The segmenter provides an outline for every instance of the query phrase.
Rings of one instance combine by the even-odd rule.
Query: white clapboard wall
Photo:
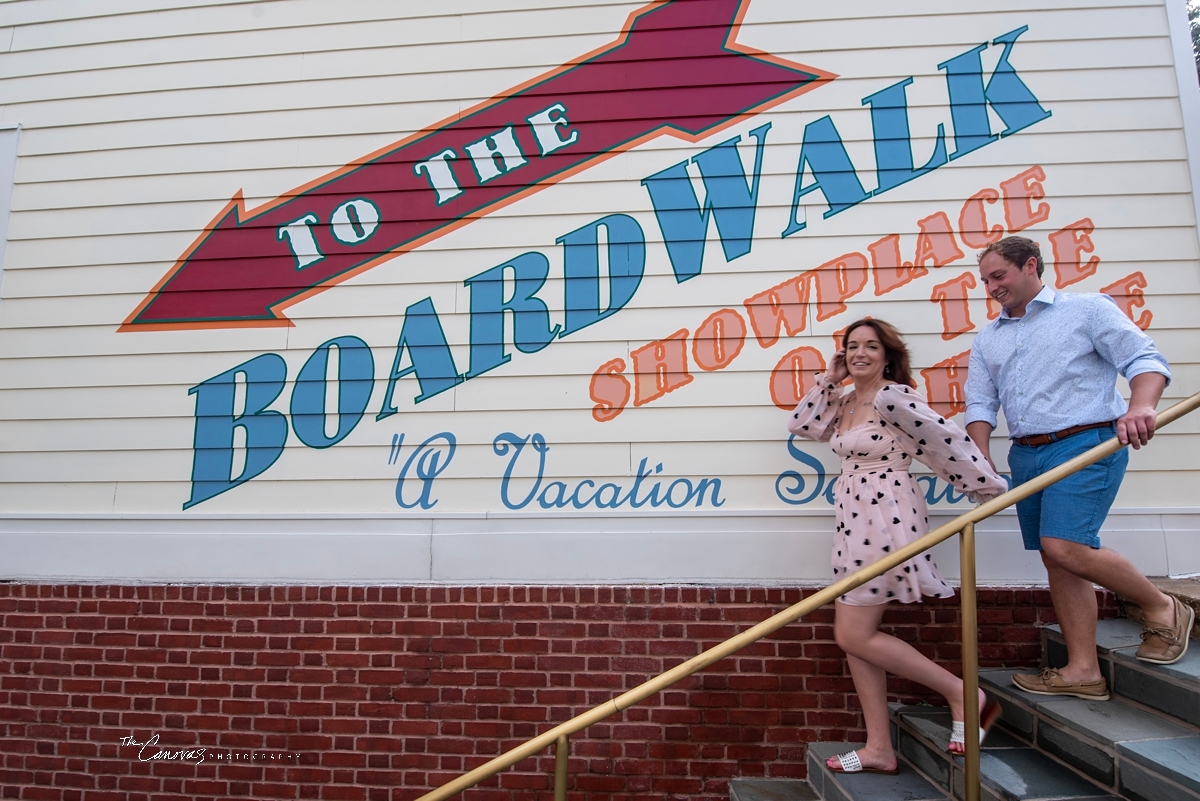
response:
[[[836,332],[863,315],[891,320],[907,335],[921,392],[950,400],[919,373],[962,356],[989,315],[962,220],[965,200],[988,189],[987,225],[1016,226],[1043,245],[1049,284],[1061,275],[1050,246],[1086,224],[1090,249],[1071,251],[1086,273],[1063,291],[1112,291],[1153,336],[1175,372],[1162,407],[1200,390],[1200,272],[1193,179],[1200,171],[1200,94],[1188,44],[1183,0],[858,3],[836,7],[783,0],[743,0],[735,44],[838,77],[693,140],[660,132],[281,310],[291,325],[138,326],[135,314],[238,192],[248,212],[616,41],[642,3],[572,0],[397,0],[243,2],[191,0],[11,0],[0,6],[0,180],[8,141],[16,151],[0,280],[0,577],[14,579],[476,582],[741,581],[819,583],[827,580],[833,513],[820,491],[836,476],[837,460],[824,444],[789,443],[779,397],[794,383],[776,372],[787,353],[807,346],[829,359]],[[471,365],[471,278],[530,252],[544,257],[549,273],[538,292],[553,325],[564,323],[564,237],[613,214],[634,222],[645,240],[642,282],[620,311],[531,353],[513,346],[512,314],[505,313],[508,361],[423,401],[414,375],[388,382],[408,308],[429,298],[458,374]],[[906,103],[916,166],[932,155],[939,125],[952,152],[955,131],[944,63],[980,46],[985,79],[1005,59],[1049,116],[831,216],[824,192],[809,192],[792,209],[802,142],[828,116],[867,195],[879,184],[869,97],[911,76]],[[286,366],[284,387],[258,418],[290,421],[296,377],[323,344],[338,338],[370,348],[373,384],[360,420],[332,447],[306,446],[293,427],[269,467],[237,483],[259,425],[234,425],[226,489],[207,496],[193,484],[198,467],[198,386],[252,361]],[[1200,574],[1200,414],[1194,414],[1134,454],[1105,536],[1149,573]],[[722,341],[721,369],[704,369],[702,323],[723,308],[749,324],[746,300],[895,233],[902,259],[913,262],[921,228],[951,223],[941,245],[962,253],[883,294],[872,279],[832,314],[810,302],[797,335]],[[734,139],[747,179],[761,158],[751,249],[727,261],[716,222],[709,220],[700,274],[678,281],[644,180]],[[674,335],[685,340],[689,382],[616,414],[599,402],[621,384],[601,368],[620,359],[631,383],[633,359]],[[1021,550],[1012,514],[984,525],[980,580],[993,585],[1044,581],[1040,566]],[[347,349],[333,348],[316,394],[328,414],[314,439],[340,432],[338,371]],[[928,477],[935,525],[970,506]],[[231,417],[247,412],[244,375],[234,379]],[[697,199],[707,195],[695,162],[686,168]],[[952,544],[937,551],[948,575],[957,575]],[[990,131],[1000,133],[1006,120],[988,107]],[[994,40],[1026,27],[1008,51]],[[1002,424],[992,451],[1004,458]]]

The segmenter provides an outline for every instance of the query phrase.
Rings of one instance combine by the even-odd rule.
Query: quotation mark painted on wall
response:
[[[393,465],[397,463],[404,440],[404,433],[393,434],[391,446],[388,459],[388,464]]]

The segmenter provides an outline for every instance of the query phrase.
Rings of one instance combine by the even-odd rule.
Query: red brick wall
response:
[[[330,587],[44,586],[0,585],[0,785],[3,798],[54,799],[266,798],[411,799],[550,727],[650,678],[802,598],[795,589],[664,587]],[[856,738],[862,723],[840,652],[832,642],[831,609],[825,609],[572,739],[572,799],[724,798],[731,777],[803,777],[807,742]],[[1029,666],[1040,658],[1037,625],[1053,619],[1045,590],[984,590],[980,592],[981,654],[985,666]],[[957,671],[960,656],[958,604],[937,602],[888,611],[886,627]],[[470,801],[551,799],[553,754],[547,751],[467,793]],[[140,754],[204,748],[206,761],[139,761],[139,747],[120,743],[124,736],[143,743],[157,733],[159,740]],[[891,689],[902,699],[924,697],[922,689],[897,681]],[[1116,614],[1109,595],[1101,600],[1106,615]]]

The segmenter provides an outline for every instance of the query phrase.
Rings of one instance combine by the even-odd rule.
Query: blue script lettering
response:
[[[825,485],[825,470],[821,462],[795,445],[796,435],[790,435],[787,444],[788,452],[793,458],[812,470],[814,474],[811,493],[804,495],[807,482],[799,472],[792,470],[781,473],[776,479],[775,488],[778,498],[789,505],[802,505],[812,503],[825,487],[825,499],[830,505],[834,504],[832,494],[835,481],[830,481]],[[791,482],[791,486],[785,486],[785,482]]]
[[[642,458],[631,486],[627,491],[622,485],[609,482],[596,487],[596,482],[591,479],[582,479],[573,488],[563,481],[550,481],[543,487],[547,454],[550,447],[539,432],[522,438],[508,432],[496,436],[492,448],[499,457],[511,454],[500,488],[501,501],[508,509],[523,509],[535,502],[543,509],[575,508],[582,509],[589,507],[614,509],[627,505],[632,508],[640,508],[648,504],[654,508],[666,505],[672,508],[681,508],[694,501],[694,507],[700,508],[707,504],[718,508],[726,502],[720,497],[721,483],[720,478],[703,478],[696,482],[684,477],[677,478],[664,488],[661,481],[655,481],[644,495],[638,496],[646,479],[662,472],[663,466],[661,462],[651,469],[646,458]],[[512,485],[514,469],[528,444],[537,455],[537,473],[532,487],[520,501],[514,501]]]
[[[399,474],[395,491],[395,497],[398,505],[406,509],[419,507],[426,510],[436,505],[438,499],[431,499],[431,493],[435,479],[449,467],[456,450],[456,438],[451,432],[442,432],[428,438],[411,453]],[[414,471],[416,479],[421,482],[421,491],[416,501],[406,502],[404,498],[404,488],[410,470]],[[441,439],[445,447],[437,443]],[[404,442],[401,435],[400,446]]]
[[[775,482],[776,493],[780,500],[790,505],[807,505],[821,495],[829,505],[833,505],[837,474],[827,479],[824,466],[818,459],[797,447],[795,435],[791,435],[787,443],[789,455],[812,472],[811,485],[801,473],[795,470],[785,471],[778,475]],[[950,484],[940,481],[936,476],[922,475],[914,479],[925,488],[924,494],[927,505],[932,506],[943,501],[955,506],[967,499],[967,495],[956,492]],[[1011,478],[1006,478],[1011,488]]]
[[[957,504],[964,500],[967,496],[955,492],[952,486],[947,484],[942,492],[938,493],[938,482],[936,477],[926,475],[916,477],[916,481],[925,486],[925,497],[927,505],[932,505],[944,500],[951,504]]]

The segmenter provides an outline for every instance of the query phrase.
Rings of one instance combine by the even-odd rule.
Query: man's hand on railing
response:
[[[1157,414],[1156,407],[1166,386],[1166,377],[1153,371],[1137,375],[1129,381],[1131,393],[1128,411],[1117,420],[1117,436],[1122,445],[1131,445],[1135,450],[1149,442],[1155,432]]]

